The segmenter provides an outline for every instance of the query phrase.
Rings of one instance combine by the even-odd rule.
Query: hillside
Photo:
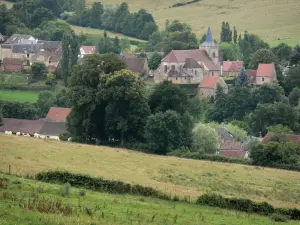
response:
[[[258,201],[267,201],[274,205],[289,207],[293,206],[300,207],[300,196],[299,192],[300,178],[300,172],[288,171],[231,164],[192,160],[144,154],[138,152],[100,146],[93,146],[74,143],[57,142],[53,141],[14,136],[6,136],[0,133],[0,171],[8,171],[8,165],[12,165],[12,173],[22,175],[35,173],[51,169],[57,169],[88,174],[95,176],[101,176],[107,179],[121,180],[131,183],[149,186],[167,193],[182,197],[190,197],[194,199],[202,193],[211,192],[228,196],[243,197],[249,198]]]
[[[61,185],[56,185],[43,183],[11,176],[0,174],[0,181],[8,187],[0,187],[0,208],[1,206],[0,221],[1,224],[25,224],[38,225],[45,224],[49,225],[56,224],[85,224],[89,225],[94,224],[120,224],[124,225],[135,224],[179,224],[192,225],[196,224],[209,225],[215,225],[226,224],[237,225],[242,223],[245,225],[270,225],[275,223],[266,217],[250,214],[197,205],[178,202],[171,202],[154,199],[146,197],[123,195],[115,195],[85,190],[71,187],[69,197],[61,197]],[[297,224],[297,221],[289,221],[284,224]],[[8,183],[5,179],[9,179]]]
[[[239,32],[246,30],[259,35],[264,39],[272,44],[277,44],[279,39],[292,45],[300,44],[300,31],[299,27],[300,15],[300,4],[299,0],[255,0],[251,1],[243,0],[201,0],[200,2],[180,7],[172,8],[168,8],[172,5],[179,2],[186,2],[189,0],[169,0],[163,1],[155,0],[151,1],[143,0],[127,0],[130,9],[136,11],[142,8],[149,10],[160,27],[164,26],[166,20],[179,20],[190,24],[199,38],[206,32],[208,26],[211,26],[214,36],[218,41],[222,21],[227,21],[231,24],[236,26]],[[107,4],[120,4],[125,0],[103,0],[102,3]],[[89,5],[95,0],[87,0]]]

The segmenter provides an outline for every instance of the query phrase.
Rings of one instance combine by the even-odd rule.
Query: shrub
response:
[[[82,189],[79,193],[79,194],[81,197],[85,197],[86,196],[86,192],[83,190]]]
[[[5,189],[7,189],[9,181],[8,179],[4,178],[0,178],[0,188]]]
[[[121,182],[121,181],[104,180],[103,178],[93,178],[87,175],[73,174],[68,172],[58,171],[49,171],[47,172],[42,172],[37,174],[36,179],[40,181],[52,183],[58,183],[63,184],[67,183],[75,187],[79,187],[87,189],[91,189],[96,191],[100,191],[107,192],[115,194],[130,194],[137,195],[154,197],[162,199],[170,200],[169,196],[154,189],[149,187],[145,187],[140,185],[133,185]]]
[[[271,215],[270,218],[272,220],[276,222],[287,222],[288,221],[288,217],[280,214],[275,213]]]
[[[61,196],[64,197],[69,197],[70,195],[71,189],[71,187],[70,183],[66,183],[62,185],[60,191]]]

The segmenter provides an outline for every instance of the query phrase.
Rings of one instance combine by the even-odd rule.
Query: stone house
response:
[[[220,65],[221,63],[219,49],[218,45],[213,41],[212,33],[210,28],[208,28],[207,36],[205,41],[200,45],[199,49],[189,50],[173,50],[163,59],[159,67],[154,74],[154,80],[156,84],[165,80],[170,80],[174,83],[179,84],[199,84],[203,80],[205,76],[220,76]]]
[[[12,46],[12,58],[26,59],[30,61],[30,60],[32,57],[33,56],[40,52],[41,49],[43,49],[43,43],[39,43],[37,44],[17,44]]]
[[[8,58],[4,58],[2,62],[2,64],[1,71],[10,72],[21,72],[23,69],[23,63],[21,59]]]
[[[147,58],[125,58],[124,60],[126,64],[128,69],[132,71],[138,75],[148,75],[149,71],[149,68]]]
[[[251,83],[253,86],[260,86],[264,84],[265,83],[269,83],[276,82],[277,80],[277,76],[274,63],[270,64],[259,64],[258,69],[256,70],[247,70],[248,75]]]
[[[221,71],[221,76],[228,77],[234,77],[238,75],[243,67],[243,61],[223,61],[222,72]]]
[[[84,58],[85,55],[95,54],[97,53],[97,49],[96,46],[81,46],[80,49],[80,53],[78,57],[79,58],[81,59]]]
[[[37,43],[38,39],[35,39],[32,35],[20,34],[14,34],[8,38],[5,42],[5,44],[32,44]]]
[[[226,83],[222,77],[218,76],[205,76],[199,85],[199,89],[198,96],[203,99],[208,98],[214,97],[216,93],[217,85],[220,85],[223,89],[226,94],[228,91],[228,87]]]
[[[232,141],[226,140],[221,143],[219,150],[217,153],[218,154],[226,157],[235,158],[248,159],[250,154],[249,153],[249,152],[245,150],[245,147],[243,143],[241,142],[236,141]]]

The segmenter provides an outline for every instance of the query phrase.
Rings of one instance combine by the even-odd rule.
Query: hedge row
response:
[[[98,191],[106,192],[116,194],[131,194],[136,195],[147,196],[167,200],[171,200],[171,197],[161,192],[149,187],[145,187],[140,185],[133,185],[129,184],[119,181],[106,180],[102,178],[93,178],[87,175],[75,174],[63,171],[50,171],[46,172],[41,172],[36,175],[36,179],[40,181],[52,183],[61,183],[59,184],[69,183],[73,186]]]
[[[199,2],[202,0],[193,0],[188,2],[182,3],[177,3],[171,6],[171,8],[183,6],[190,4],[197,3],[195,2]]]
[[[46,85],[32,86],[17,84],[0,84],[0,89],[15,90],[28,90],[37,91],[48,90],[52,90],[53,88],[53,87]]]
[[[197,199],[197,204],[206,205],[214,207],[218,207],[227,209],[240,211],[248,213],[254,213],[267,216],[274,214],[278,214],[283,216],[287,216],[289,219],[296,220],[300,220],[300,210],[296,209],[275,208],[271,205],[265,202],[259,203],[254,202],[248,199],[226,198],[222,196],[213,194],[204,194]]]

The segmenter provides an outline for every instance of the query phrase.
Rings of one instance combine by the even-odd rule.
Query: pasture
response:
[[[207,31],[207,27],[211,26],[214,38],[218,41],[220,37],[221,23],[227,20],[232,26],[236,25],[238,32],[243,33],[246,29],[250,32],[258,35],[271,44],[275,41],[285,42],[292,45],[300,44],[300,31],[299,27],[300,15],[300,4],[299,0],[255,0],[251,1],[245,0],[202,0],[199,2],[181,7],[171,8],[173,4],[181,2],[187,2],[187,0],[168,0],[164,1],[156,0],[149,1],[145,0],[127,0],[130,10],[137,11],[141,8],[144,8],[151,12],[159,26],[163,28],[166,20],[179,20],[187,23],[191,25],[193,30],[199,38]],[[102,4],[120,4],[124,0],[103,0]],[[90,4],[96,0],[87,0],[87,3]]]
[[[266,217],[198,205],[179,202],[173,202],[154,199],[146,197],[123,195],[115,195],[90,191],[71,187],[68,197],[62,197],[61,185],[48,184],[31,180],[0,174],[1,185],[0,188],[0,208],[1,206],[0,220],[1,224],[29,224],[34,225],[47,224],[47,225],[58,224],[115,224],[129,225],[134,224],[175,224],[192,225],[196,224],[211,225],[229,224],[234,225],[242,224],[247,225],[270,225],[277,224]],[[296,220],[285,223],[288,224],[297,224]]]
[[[72,172],[87,174],[95,177],[100,176],[106,179],[113,180],[119,180],[133,184],[139,184],[152,187],[165,193],[195,200],[200,194],[207,193],[215,193],[230,197],[247,198],[257,201],[266,201],[275,206],[286,207],[300,207],[300,173],[298,172],[258,167],[242,165],[185,159],[179,158],[145,154],[140,152],[102,146],[94,146],[75,143],[59,142],[48,140],[40,140],[32,138],[13,136],[7,136],[0,133],[0,171],[7,172],[9,165],[11,165],[13,174],[23,175],[30,174],[53,169],[66,170]]]
[[[16,101],[21,102],[27,102],[34,103],[38,100],[39,92],[37,91],[30,91],[10,90],[6,90],[0,89],[0,100]]]

